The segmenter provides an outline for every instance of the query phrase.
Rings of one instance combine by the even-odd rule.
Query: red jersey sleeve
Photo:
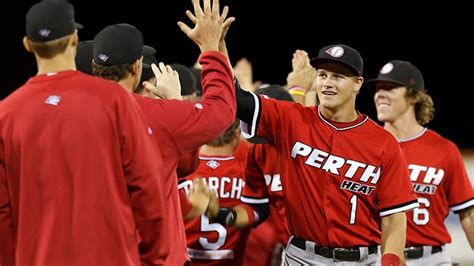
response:
[[[187,101],[169,100],[165,100],[159,101],[168,114],[159,119],[165,119],[163,123],[174,138],[176,146],[181,153],[194,149],[214,139],[218,136],[235,120],[236,108],[235,90],[232,71],[225,56],[218,52],[213,51],[202,54],[199,61],[202,66],[202,74],[203,96],[199,102],[193,103]]]
[[[413,191],[409,175],[407,164],[400,147],[394,138],[388,138],[382,159],[381,168],[380,184],[377,196],[377,206],[382,217],[396,213],[406,211],[420,206]]]
[[[178,185],[179,201],[180,199],[181,210],[183,218],[185,218],[190,211],[191,211],[192,207],[191,203],[188,201],[187,197],[186,192],[183,187],[179,186]],[[184,181],[186,180],[181,180]],[[181,182],[180,183],[181,185]]]
[[[146,264],[163,264],[169,252],[167,232],[164,222],[165,209],[164,204],[165,201],[162,180],[163,177],[159,175],[162,165],[161,156],[151,135],[151,130],[146,125],[144,118],[131,94],[126,94],[130,98],[122,97],[116,106],[118,115],[118,130],[120,137],[122,155],[123,169],[130,196],[131,204],[136,224],[140,235],[141,241],[139,248],[142,262]]]
[[[200,149],[198,148],[193,150],[183,153],[180,155],[177,167],[177,174],[178,178],[182,178],[192,174],[197,168],[199,164],[199,153]]]
[[[10,201],[6,177],[4,165],[4,152],[2,140],[0,140],[0,265],[14,265],[15,259],[14,239],[13,235],[13,227],[11,218]]]
[[[245,138],[250,139],[256,137],[262,137],[267,140],[269,144],[274,144],[277,136],[281,136],[287,134],[287,130],[282,129],[288,125],[288,121],[295,109],[298,110],[295,106],[303,106],[299,104],[271,99],[267,96],[263,95],[257,95],[252,93],[255,103],[255,109],[251,124],[247,124],[241,121],[241,126],[242,134]]]
[[[466,170],[462,157],[458,149],[454,143],[450,142],[450,150],[446,151],[452,161],[449,165],[448,173],[446,175],[448,178],[444,184],[446,193],[447,200],[450,208],[453,212],[458,212],[470,207],[474,206],[474,194],[472,185],[468,176]]]
[[[260,145],[253,145],[249,150],[247,158],[245,174],[245,186],[242,193],[241,201],[248,204],[258,204],[269,203],[269,198],[268,189],[265,180],[263,171],[259,162],[263,162],[262,154],[261,153],[262,149],[259,149]]]

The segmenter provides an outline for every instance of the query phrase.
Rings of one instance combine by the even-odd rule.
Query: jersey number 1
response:
[[[357,205],[357,195],[353,195],[350,200],[351,207],[350,214],[349,224],[355,224],[356,219]]]

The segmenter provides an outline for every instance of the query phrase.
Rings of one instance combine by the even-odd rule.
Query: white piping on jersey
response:
[[[244,138],[249,139],[255,137],[256,129],[256,124],[260,107],[260,102],[258,96],[253,93],[249,92],[253,95],[255,102],[255,107],[253,116],[252,121],[251,128],[251,132],[249,133],[245,131],[248,131],[248,124],[244,122],[240,121],[242,136],[243,134]]]
[[[178,189],[182,189],[182,188],[186,187],[187,183],[186,185],[186,182],[183,182],[178,184]]]
[[[367,116],[365,116],[365,119],[358,123],[354,125],[346,127],[340,128],[337,127],[332,124],[324,118],[321,114],[318,105],[318,114],[321,119],[327,124],[336,130],[340,131],[347,130],[357,127],[361,125],[367,121],[369,117]]]
[[[199,159],[204,160],[211,160],[222,161],[226,161],[235,159],[235,157],[233,156],[220,158],[216,157],[209,157],[199,156]]]
[[[396,208],[390,209],[379,213],[380,217],[382,217],[400,212],[402,212],[413,209],[419,207],[419,203],[417,202],[413,202],[407,205]]]
[[[241,202],[252,204],[258,204],[269,203],[269,199],[267,198],[256,199],[254,198],[246,198],[248,197],[241,196],[240,198]]]
[[[462,210],[472,206],[474,206],[474,199],[471,199],[464,203],[457,205],[453,206],[450,208],[453,212]]]
[[[399,143],[406,142],[413,140],[414,140],[420,137],[426,132],[427,132],[428,128],[424,127],[419,133],[412,137],[404,139],[397,139]]]
[[[217,260],[230,259],[234,259],[234,251],[230,249],[222,250],[200,250],[189,248],[188,249],[188,253],[191,259],[192,258],[196,259]]]

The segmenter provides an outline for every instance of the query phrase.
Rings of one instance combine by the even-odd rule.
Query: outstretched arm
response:
[[[462,227],[469,242],[472,250],[473,249],[474,251],[474,207],[472,207],[465,210],[459,212],[459,216]]]
[[[405,212],[400,212],[394,214],[382,217],[381,223],[382,225],[381,246],[382,250],[382,265],[399,265],[403,265],[404,255],[403,251],[405,246],[406,236],[406,216]],[[398,264],[396,262],[398,259]]]

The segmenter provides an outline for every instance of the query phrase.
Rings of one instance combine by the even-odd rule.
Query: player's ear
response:
[[[78,33],[77,32],[77,28],[71,36],[70,41],[71,46],[77,46],[77,45],[79,41]]]
[[[142,66],[142,58],[144,57],[142,57],[138,59],[132,64],[131,74],[134,75],[135,75],[139,73],[141,72],[139,71]]]
[[[364,77],[355,77],[355,81],[354,92],[356,95],[358,94],[363,84],[364,79],[362,78]]]
[[[409,104],[414,105],[418,102],[419,102],[419,98],[414,95],[414,93],[410,93],[409,88],[406,88],[405,93],[405,97],[406,99]]]
[[[28,51],[28,52],[33,53],[33,49],[31,43],[27,37],[28,36],[24,36],[23,41],[24,48]]]

